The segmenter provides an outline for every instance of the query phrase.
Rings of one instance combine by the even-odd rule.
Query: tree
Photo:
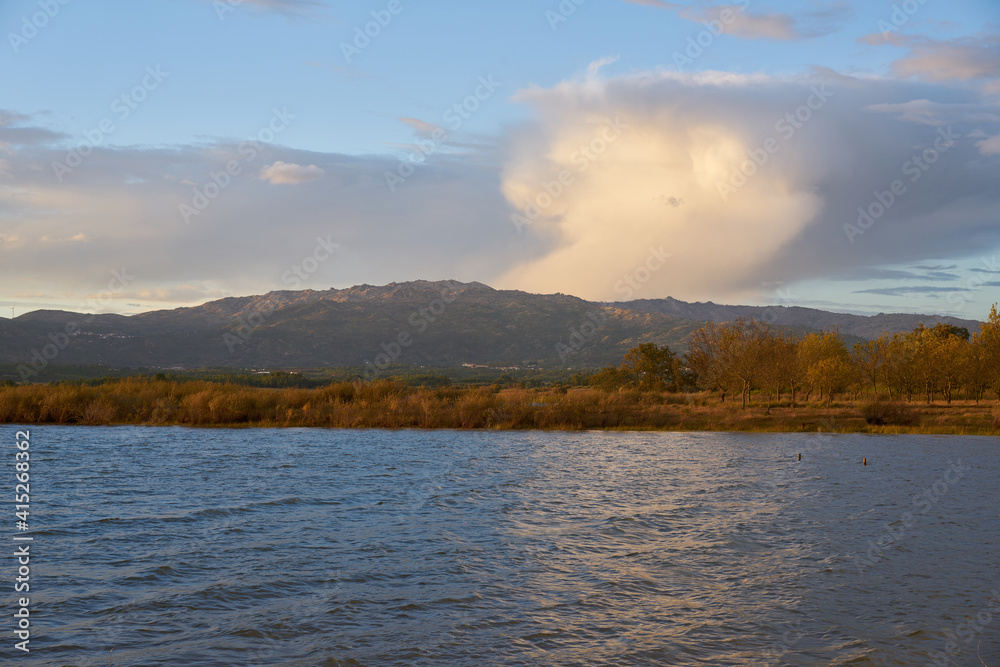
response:
[[[767,358],[768,345],[772,335],[769,325],[760,321],[741,318],[723,328],[724,358],[728,358],[730,362],[729,372],[741,394],[743,407],[746,407],[751,391],[758,386]]]
[[[723,329],[717,323],[707,322],[692,334],[686,359],[688,365],[696,375],[699,386],[710,391],[719,391],[723,403],[732,386],[733,378],[729,371],[729,362],[723,342]]]
[[[974,335],[965,349],[961,363],[962,384],[966,387],[966,398],[973,397],[977,404],[981,401],[985,392],[989,387],[989,381],[985,359],[985,351],[980,334]]]
[[[835,393],[845,390],[852,382],[854,375],[849,356],[842,338],[837,332],[820,332],[806,335],[799,343],[798,348],[800,363],[805,372],[806,378],[811,387],[818,390],[821,398],[825,392],[828,397],[828,405],[832,403]]]
[[[781,333],[774,333],[767,342],[760,377],[760,385],[767,395],[768,404],[767,413],[770,414],[771,392],[780,400],[781,389],[786,385],[790,388],[793,408],[795,400],[795,389],[800,375],[797,360],[797,344],[792,336]]]
[[[873,391],[877,396],[879,381],[886,380],[888,347],[889,341],[888,336],[884,334],[877,339],[855,344],[851,359],[860,376],[872,385]]]
[[[909,335],[903,335],[895,333],[887,345],[886,371],[890,396],[891,399],[894,390],[900,396],[905,393],[908,401],[912,401],[917,382],[917,375],[915,357],[915,350]]]
[[[619,389],[625,386],[628,382],[628,378],[626,374],[618,368],[614,367],[607,367],[590,376],[588,383],[593,387],[607,391],[611,391]]]
[[[666,346],[661,348],[652,343],[644,343],[628,351],[619,367],[607,367],[590,377],[589,383],[593,386],[607,390],[611,390],[626,387],[634,387],[642,391],[678,391],[684,382],[683,369],[675,354]]]
[[[940,389],[944,395],[947,403],[951,403],[954,391],[961,381],[963,373],[963,363],[966,357],[965,351],[969,346],[967,340],[957,335],[950,333],[943,338],[939,338],[936,344],[935,351],[938,358],[938,377]]]
[[[932,402],[934,394],[940,391],[950,404],[954,389],[960,376],[960,367],[964,348],[969,337],[967,329],[940,323],[931,329],[920,324],[907,336],[913,348],[913,358],[918,376],[923,386],[927,405]]]
[[[673,352],[666,346],[661,348],[653,343],[644,343],[630,350],[624,357],[620,368],[629,378],[631,385],[643,391],[677,391],[679,386],[680,363]]]
[[[768,364],[773,358],[773,332],[768,324],[757,320],[741,318],[731,323],[717,324],[709,322],[692,334],[687,361],[705,388],[722,392],[723,403],[727,393],[740,391],[742,406],[746,407],[752,390],[761,387],[770,371]]]
[[[978,342],[981,346],[983,358],[983,363],[990,388],[995,392],[1000,403],[1000,314],[997,309],[997,304],[993,304],[987,322],[982,323]]]

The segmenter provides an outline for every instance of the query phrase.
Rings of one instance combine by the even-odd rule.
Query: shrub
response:
[[[866,400],[861,406],[861,413],[866,422],[871,425],[888,425],[911,426],[916,425],[919,421],[919,414],[900,402],[887,400],[881,396]]]
[[[993,429],[1000,432],[1000,402],[992,409],[992,415]]]

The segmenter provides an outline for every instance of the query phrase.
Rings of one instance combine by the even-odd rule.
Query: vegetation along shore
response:
[[[485,386],[415,383],[394,379],[334,381],[309,388],[275,385],[254,387],[226,381],[173,379],[162,375],[34,384],[8,382],[0,388],[0,422],[34,424],[335,427],[364,428],[630,429],[974,434],[993,435],[1000,432],[1000,319],[995,306],[977,334],[945,324],[859,343],[849,349],[835,331],[796,336],[753,319],[705,325],[693,333],[685,358],[649,342],[627,352],[620,365],[541,387],[520,386],[512,381]]]

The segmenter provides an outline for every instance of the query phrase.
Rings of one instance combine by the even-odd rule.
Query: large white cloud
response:
[[[959,255],[1000,244],[996,215],[1000,201],[998,162],[984,158],[975,145],[984,130],[998,128],[992,106],[972,90],[843,77],[827,72],[806,80],[707,74],[694,76],[660,73],[563,83],[553,88],[525,91],[520,97],[535,109],[538,122],[514,134],[504,174],[504,193],[521,214],[513,220],[523,233],[551,249],[512,268],[500,282],[526,289],[567,292],[600,299],[669,295],[689,299],[740,299],[755,295],[762,285],[849,273],[854,269],[922,258]],[[906,191],[861,234],[849,234],[844,225],[857,224],[858,207],[866,208],[897,179],[904,182]],[[956,137],[914,181],[907,162],[933,148],[939,131],[949,127]],[[931,97],[917,123],[898,111],[914,100]],[[673,256],[649,277],[650,249],[662,247]],[[613,141],[602,142],[607,121],[618,117],[626,127]],[[627,275],[643,285],[641,291],[628,284]]]

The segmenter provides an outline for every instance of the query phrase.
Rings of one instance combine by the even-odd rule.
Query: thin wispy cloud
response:
[[[660,0],[623,0],[629,3],[675,11],[680,18],[697,23],[716,22],[721,32],[745,39],[761,39],[787,41],[823,36],[837,30],[852,13],[850,3],[842,0],[822,3],[812,2],[810,8],[794,12],[766,12],[752,9],[750,1],[727,3],[698,2],[688,5],[681,5]]]
[[[860,39],[863,43],[874,46],[889,45],[908,49],[907,55],[895,61],[892,66],[894,74],[902,78],[915,77],[932,81],[947,81],[992,78],[1000,76],[1000,35],[993,33],[942,40],[920,35],[907,35],[894,32],[868,34]]]
[[[259,10],[270,11],[288,15],[305,15],[327,7],[327,3],[320,0],[240,0],[236,1],[222,0],[211,0],[213,5],[223,4],[229,7],[238,8],[242,5]]]
[[[885,296],[902,296],[918,294],[923,295],[932,295],[944,293],[964,292],[969,290],[959,287],[923,286],[899,286],[897,287],[873,288],[853,291],[856,294],[869,294]]]
[[[849,275],[831,277],[830,280],[843,281],[892,280],[916,280],[949,281],[957,280],[962,277],[958,274],[931,268],[915,267],[916,271],[879,268],[875,267],[853,272]],[[952,269],[957,268],[953,264]]]

